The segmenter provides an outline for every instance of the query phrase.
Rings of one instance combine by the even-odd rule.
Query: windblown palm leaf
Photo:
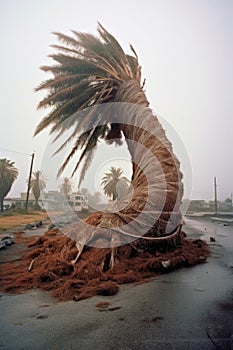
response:
[[[102,120],[96,121],[96,117],[95,113],[77,113],[82,111],[86,108],[100,104],[114,101],[116,97],[119,87],[122,83],[130,78],[135,80],[139,85],[141,77],[140,68],[136,57],[126,55],[114,37],[110,34],[99,24],[99,29],[100,39],[94,36],[89,34],[80,33],[73,31],[74,37],[67,36],[60,33],[54,33],[58,38],[62,45],[52,45],[60,52],[49,56],[58,63],[53,66],[47,66],[41,67],[44,71],[53,73],[54,77],[44,82],[36,89],[38,91],[44,89],[49,91],[48,95],[39,103],[39,108],[53,107],[52,111],[39,124],[36,129],[35,135],[49,125],[51,128],[51,133],[59,132],[55,139],[60,137],[64,131],[74,125],[74,119],[69,118],[76,113],[75,123],[76,124],[75,131],[69,140],[75,138],[74,145],[67,158],[61,167],[57,175],[60,175],[70,160],[74,155],[78,149],[83,149],[82,155],[74,170],[75,173],[82,160],[88,164],[88,157],[92,155],[92,151],[97,144],[99,138],[104,138],[110,142],[110,132],[116,130],[117,126],[113,124],[109,126],[109,121],[105,116],[101,116]],[[94,126],[101,122],[102,126]],[[83,127],[87,130],[82,134]],[[133,54],[135,54],[135,50],[131,47]],[[118,129],[118,137],[120,133]]]

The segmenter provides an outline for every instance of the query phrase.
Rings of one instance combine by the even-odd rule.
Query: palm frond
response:
[[[68,74],[64,76],[57,76],[56,79],[53,78],[46,80],[40,84],[35,89],[36,92],[41,90],[44,89],[49,89],[54,88],[52,89],[57,89],[61,87],[61,85],[65,85],[69,86],[70,83],[73,83],[78,81],[78,79],[80,79],[84,77],[88,77],[90,75],[87,73],[81,73],[79,74]]]
[[[53,34],[57,36],[60,41],[69,46],[78,50],[80,50],[79,43],[78,45],[77,40],[74,39],[74,38],[67,35],[63,34],[59,32],[53,32]]]
[[[88,140],[82,153],[73,171],[71,176],[73,176],[77,170],[84,157],[86,157],[86,154],[95,148],[97,144],[99,136],[103,131],[103,129],[107,126],[103,125],[102,126],[98,126],[94,128],[92,132],[90,134]]]
[[[115,60],[119,63],[122,68],[123,71],[128,78],[133,78],[132,74],[127,57],[124,52],[122,48],[116,39],[99,23],[98,22],[99,26],[98,31],[100,35],[103,39],[108,45],[108,49]]]
[[[61,175],[68,164],[78,149],[79,147],[79,141],[80,143],[79,139],[77,139],[70,152],[63,163],[59,169],[57,174],[57,178]]]
[[[73,132],[65,141],[53,154],[52,156],[54,156],[58,154],[60,152],[69,144],[72,139],[76,136],[77,139],[77,132],[76,128]],[[79,148],[82,148],[86,141],[91,131],[92,130],[89,130],[85,132],[78,137],[79,143]],[[63,131],[62,129],[61,131],[58,135],[53,141],[57,141],[55,140],[60,137],[60,135]]]
[[[78,149],[83,149],[80,157],[74,169],[73,175],[83,160],[83,167],[82,178],[84,177],[87,166],[90,153],[96,146],[99,138],[105,137],[108,127],[110,114],[106,113],[101,116],[102,127],[96,127],[99,116],[90,111],[85,113],[81,113],[86,108],[114,101],[118,90],[121,83],[130,79],[135,79],[140,84],[141,75],[136,53],[132,46],[130,46],[132,52],[135,57],[125,54],[122,48],[116,39],[99,23],[98,31],[99,36],[72,31],[72,36],[66,35],[58,32],[54,32],[60,44],[51,46],[57,51],[49,56],[55,62],[54,65],[41,67],[42,71],[53,73],[53,78],[43,81],[36,89],[36,91],[47,90],[48,94],[39,103],[38,108],[42,108],[53,107],[49,114],[43,118],[36,128],[34,136],[47,127],[50,127],[50,134],[57,133],[53,141],[57,141],[66,131],[75,126],[71,134],[67,139],[57,150],[54,154],[56,154],[62,150],[68,145],[71,140],[76,139],[71,150],[58,171],[58,177],[62,173],[71,159],[76,153]]]
[[[87,171],[90,165],[94,155],[95,148],[91,149],[85,156],[85,161],[83,165],[82,170],[80,175],[78,184],[78,188],[80,188],[80,186],[85,177]]]

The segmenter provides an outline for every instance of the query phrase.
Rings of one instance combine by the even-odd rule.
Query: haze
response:
[[[49,140],[49,134],[46,130],[33,139],[35,127],[47,111],[37,111],[36,108],[43,94],[33,92],[34,88],[49,76],[39,70],[39,66],[53,63],[47,56],[52,53],[52,48],[48,46],[57,42],[51,32],[56,31],[67,33],[72,29],[96,34],[97,20],[116,37],[125,50],[129,52],[129,42],[136,49],[146,82],[145,89],[150,102],[150,106],[170,124],[182,140],[192,166],[192,199],[213,199],[213,177],[217,176],[219,200],[229,197],[233,190],[232,139],[233,124],[232,111],[232,79],[233,67],[232,36],[233,10],[232,1],[223,0],[173,1],[119,1],[115,3],[103,0],[97,2],[72,0],[66,1],[53,0],[34,2],[27,0],[16,1],[8,0],[0,3],[0,16],[1,30],[0,43],[2,52],[0,69],[1,101],[0,158],[7,158],[16,162],[20,175],[8,196],[17,196],[20,192],[25,191],[32,151],[36,151],[34,171],[40,169],[43,156]],[[101,167],[103,155],[97,153],[95,162]],[[127,158],[127,151],[118,149],[119,157]],[[189,173],[181,159],[183,171]]]

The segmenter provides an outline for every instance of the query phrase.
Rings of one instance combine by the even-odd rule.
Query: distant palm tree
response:
[[[71,181],[68,177],[64,177],[61,184],[61,192],[66,195],[67,195],[72,192],[72,185]]]
[[[5,159],[0,159],[0,209],[2,213],[3,211],[3,203],[4,199],[9,192],[11,188],[13,183],[16,179],[18,175],[18,170],[14,165],[15,163],[9,160]]]
[[[30,183],[30,187],[35,198],[35,200],[34,209],[38,210],[42,209],[41,208],[39,204],[38,201],[40,197],[41,192],[46,186],[46,180],[43,175],[41,171],[38,170],[38,171],[33,172],[33,178],[32,178]]]
[[[109,172],[104,174],[106,175],[102,178],[101,186],[102,185],[104,185],[103,190],[104,188],[104,193],[113,200],[116,200],[117,198],[122,196],[126,192],[129,187],[128,182],[129,184],[129,181],[126,177],[122,176],[123,172],[124,171],[120,168],[111,167]]]

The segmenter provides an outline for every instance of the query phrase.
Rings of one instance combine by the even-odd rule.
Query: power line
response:
[[[27,155],[31,156],[31,154],[29,154],[17,151],[5,149],[4,148],[0,148],[0,150],[7,151],[7,152],[11,152],[21,154]]]

